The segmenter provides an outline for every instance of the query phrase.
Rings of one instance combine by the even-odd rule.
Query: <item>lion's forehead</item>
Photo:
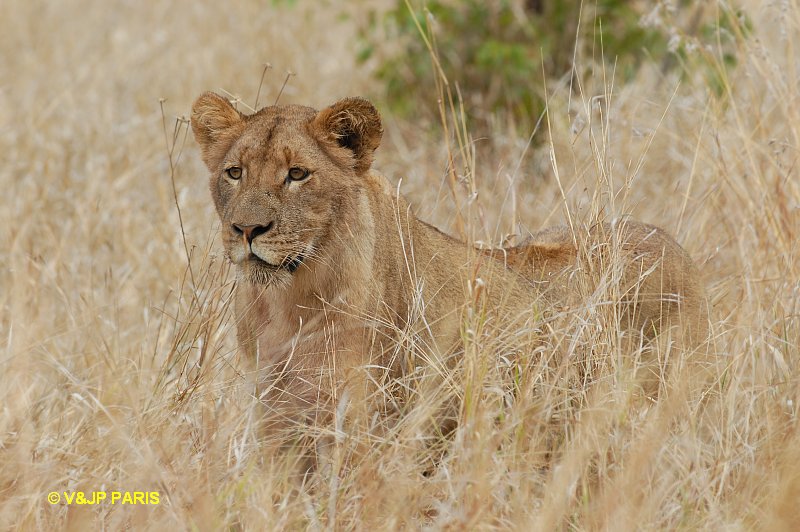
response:
[[[243,136],[264,143],[268,143],[277,136],[284,137],[291,137],[307,131],[307,126],[316,115],[316,111],[309,107],[291,105],[287,106],[277,106],[265,107],[255,114],[247,117]]]
[[[228,157],[232,163],[236,160],[255,165],[266,165],[270,164],[281,165],[297,162],[311,163],[313,159],[324,156],[316,141],[308,130],[308,125],[314,115],[312,109],[299,106],[290,106],[297,110],[258,114],[250,117],[245,128]],[[300,111],[310,111],[305,113]]]

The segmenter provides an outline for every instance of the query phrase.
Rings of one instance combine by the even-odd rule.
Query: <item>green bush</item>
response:
[[[516,123],[528,128],[543,111],[546,91],[544,81],[584,81],[598,64],[613,65],[615,84],[629,80],[645,61],[654,61],[663,71],[692,68],[700,62],[708,72],[709,84],[718,91],[722,85],[714,57],[722,57],[726,65],[735,64],[736,38],[744,33],[733,15],[724,14],[718,24],[716,10],[704,1],[640,2],[629,0],[584,0],[582,12],[580,0],[431,0],[411,11],[405,0],[398,0],[395,7],[380,16],[373,13],[369,25],[362,33],[364,46],[361,55],[364,60],[380,53],[377,75],[385,84],[389,103],[401,114],[418,113],[421,109],[438,113],[435,73],[427,43],[436,50],[443,73],[451,83],[457,83],[470,117],[479,125],[495,111],[513,113]],[[575,54],[584,71],[572,70]],[[704,56],[698,50],[712,51]],[[582,78],[570,80],[570,75]]]

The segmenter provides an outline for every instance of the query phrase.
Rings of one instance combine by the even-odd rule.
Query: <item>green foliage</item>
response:
[[[738,62],[737,55],[738,50],[737,41],[746,38],[752,33],[752,21],[741,11],[732,12],[728,11],[717,19],[700,24],[698,31],[698,37],[686,39],[678,49],[676,53],[687,71],[696,71],[700,72],[707,85],[717,97],[723,96],[727,91],[727,70],[736,66]]]
[[[646,60],[654,62],[663,70],[695,68],[699,64],[709,72],[708,81],[712,87],[722,85],[713,56],[697,61],[691,57],[695,50],[722,47],[717,52],[727,66],[735,64],[736,37],[744,34],[734,16],[725,16],[718,22],[716,13],[703,1],[682,0],[669,3],[636,2],[629,0],[494,0],[430,0],[410,11],[405,0],[397,0],[396,7],[379,17],[373,14],[370,25],[362,34],[364,44],[359,57],[366,61],[378,51],[388,49],[386,42],[400,45],[379,57],[378,76],[385,83],[388,99],[399,113],[419,113],[420,107],[437,112],[436,73],[426,41],[436,50],[443,72],[449,81],[457,83],[470,115],[479,121],[495,111],[507,111],[527,126],[541,115],[545,100],[545,78],[550,82],[560,80],[584,81],[596,64],[614,65],[615,84],[629,80]],[[574,58],[585,70],[573,70]]]

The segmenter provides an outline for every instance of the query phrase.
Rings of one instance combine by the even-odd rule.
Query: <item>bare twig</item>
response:
[[[259,99],[263,84],[267,71],[271,69],[272,65],[269,63],[265,63],[262,73],[257,93],[254,105],[254,110],[258,110]]]

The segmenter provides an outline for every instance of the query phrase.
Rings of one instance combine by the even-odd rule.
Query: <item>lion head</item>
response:
[[[237,266],[243,279],[255,284],[288,285],[299,270],[310,267],[323,252],[333,232],[342,221],[342,215],[364,175],[370,169],[374,151],[379,144],[382,133],[380,116],[372,104],[363,98],[346,98],[319,112],[308,107],[294,105],[268,106],[251,115],[242,114],[226,99],[214,93],[204,93],[193,103],[191,123],[194,134],[200,146],[203,160],[210,172],[210,190],[221,221],[222,239],[227,256]]]

